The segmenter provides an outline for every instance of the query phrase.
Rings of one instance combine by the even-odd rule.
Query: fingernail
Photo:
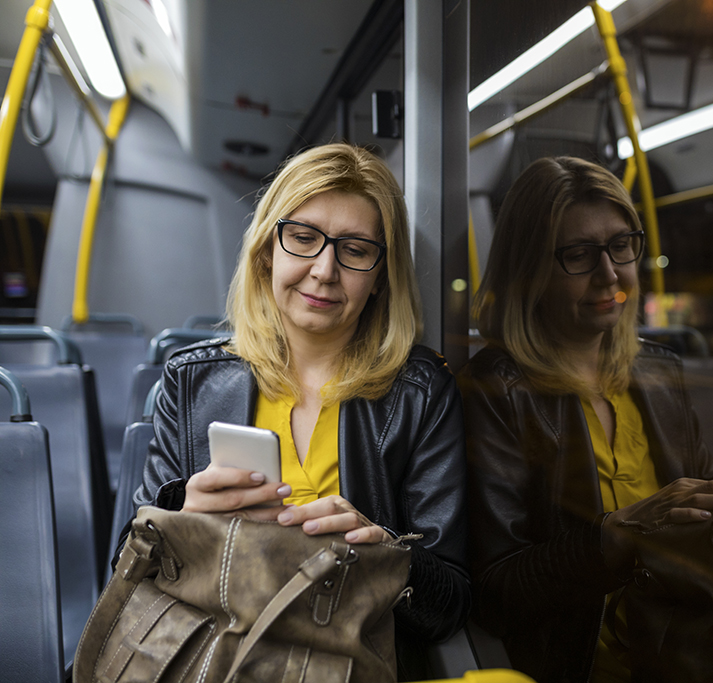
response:
[[[250,474],[250,478],[253,482],[257,483],[261,483],[264,482],[265,478],[264,474],[260,472],[253,472]]]
[[[709,511],[701,511],[701,516],[704,518],[710,518],[711,516],[711,512]]]
[[[303,529],[308,532],[315,531],[318,529],[318,522],[313,520],[309,520],[303,524]]]
[[[283,523],[288,523],[292,521],[294,517],[294,515],[289,511],[284,511],[279,514],[277,518],[278,522]]]
[[[350,542],[358,540],[358,533],[354,531],[353,531],[346,533],[344,539],[348,542]]]
[[[290,495],[291,493],[291,489],[290,485],[285,484],[277,489],[276,494],[282,497],[286,497]]]

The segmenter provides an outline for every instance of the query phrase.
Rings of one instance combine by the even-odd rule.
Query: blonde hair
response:
[[[273,296],[271,277],[273,238],[277,220],[287,217],[308,200],[324,192],[337,190],[362,196],[373,202],[379,212],[381,239],[386,245],[386,254],[377,279],[377,293],[370,298],[361,314],[357,330],[342,354],[333,379],[322,392],[324,405],[353,398],[377,399],[388,391],[421,331],[420,303],[409,245],[407,215],[402,193],[395,178],[384,162],[367,150],[346,144],[331,144],[307,150],[287,161],[258,203],[251,224],[245,234],[237,268],[230,287],[227,305],[227,316],[233,330],[233,338],[227,348],[249,362],[262,393],[272,401],[280,395],[289,395],[299,402],[301,395],[300,384],[290,360],[290,350],[281,317]]]
[[[548,334],[547,321],[543,319],[539,305],[551,277],[557,238],[565,212],[574,204],[607,201],[616,206],[632,230],[641,230],[641,224],[628,192],[614,175],[598,165],[573,157],[555,157],[536,160],[519,176],[506,196],[498,217],[485,274],[474,301],[474,311],[481,333],[486,339],[504,346],[517,362],[537,389],[549,393],[576,393],[590,397],[594,392]],[[632,364],[640,346],[636,335],[636,321],[639,292],[638,283],[627,299],[621,318],[613,329],[605,333],[599,356],[599,389],[605,393],[619,393],[628,388]]]

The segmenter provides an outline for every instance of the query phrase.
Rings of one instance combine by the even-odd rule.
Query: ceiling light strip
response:
[[[508,86],[561,49],[565,45],[589,28],[594,25],[594,17],[591,7],[587,6],[581,10],[549,35],[522,54],[505,67],[472,90],[468,96],[468,107],[471,112],[478,106]],[[626,0],[602,0],[598,3],[604,10],[611,11]]]
[[[638,136],[640,147],[645,152],[707,130],[713,128],[713,104],[665,121],[641,131]],[[633,146],[630,139],[627,135],[617,141],[618,157],[625,159],[633,156]]]
[[[115,100],[124,96],[126,92],[125,85],[93,0],[55,0],[55,6],[78,54],[91,85],[99,94],[108,99]]]

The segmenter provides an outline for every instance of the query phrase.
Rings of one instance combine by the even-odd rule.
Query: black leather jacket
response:
[[[587,425],[579,399],[573,395],[545,395],[535,392],[512,358],[503,351],[488,347],[479,352],[458,376],[464,400],[469,463],[471,531],[473,542],[472,570],[476,616],[487,629],[504,640],[513,665],[542,683],[553,681],[587,681],[591,673],[607,593],[623,584],[605,565],[601,551],[602,506],[598,476]],[[645,343],[635,362],[630,390],[643,419],[659,483],[664,485],[680,477],[713,478],[713,463],[699,435],[698,426],[683,384],[680,360],[663,346]]]
[[[388,394],[378,401],[352,400],[341,404],[339,419],[339,479],[341,495],[373,521],[398,535],[423,534],[422,540],[412,543],[412,562],[409,583],[414,590],[411,606],[399,605],[395,612],[400,632],[438,641],[449,637],[465,623],[470,609],[470,586],[466,561],[467,515],[465,507],[466,466],[461,399],[454,378],[442,357],[425,348],[416,346]],[[182,506],[186,479],[209,464],[207,427],[214,420],[237,424],[253,424],[258,389],[248,363],[223,349],[221,340],[196,344],[173,355],[166,364],[154,421],[156,435],[149,448],[143,483],[134,496],[135,505],[152,504],[176,510]]]

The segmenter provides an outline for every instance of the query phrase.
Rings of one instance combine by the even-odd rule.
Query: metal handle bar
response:
[[[46,326],[0,326],[0,341],[50,340],[58,347],[58,364],[74,364],[81,365],[82,361],[81,354],[78,347],[69,339],[60,332]]]
[[[81,329],[84,324],[92,323],[123,324],[130,326],[134,335],[139,336],[143,335],[144,331],[144,327],[140,320],[131,314],[115,313],[105,313],[98,312],[89,314],[88,319],[81,323],[75,322],[71,315],[64,317],[61,324],[61,330],[67,332],[73,329]]]
[[[26,422],[32,420],[29,396],[25,388],[17,377],[12,373],[4,368],[0,367],[0,385],[4,386],[10,394],[12,402],[10,420],[12,422]]]
[[[165,355],[168,348],[178,343],[183,343],[187,344],[212,338],[216,336],[216,332],[211,330],[203,329],[171,328],[166,328],[150,340],[147,358],[147,362],[153,364],[161,364],[165,359]]]

